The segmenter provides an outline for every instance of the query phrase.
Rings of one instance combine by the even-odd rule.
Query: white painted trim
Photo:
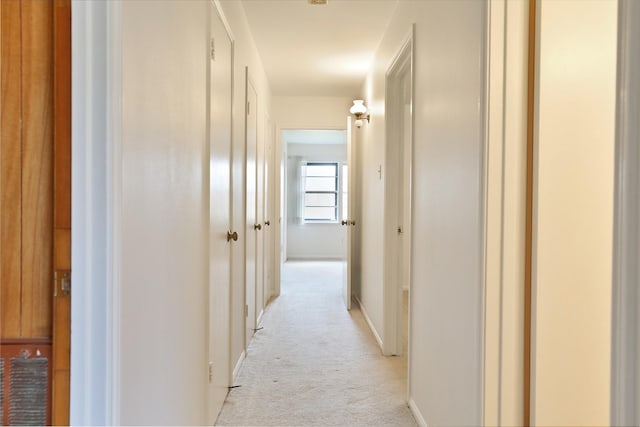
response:
[[[611,405],[611,425],[622,426],[636,426],[640,424],[640,331],[638,324],[640,300],[639,280],[640,250],[640,196],[640,151],[638,144],[640,137],[640,125],[637,118],[640,113],[640,84],[637,79],[640,69],[640,28],[636,25],[640,17],[640,3],[634,0],[620,0],[618,12],[618,63],[615,184],[614,246],[612,312]]]
[[[256,319],[256,328],[259,328],[262,320],[263,314],[264,316],[265,310],[263,309],[261,309],[259,314],[258,315]],[[266,304],[265,302],[265,306],[266,308]]]
[[[243,350],[233,370],[232,377],[232,384],[236,382],[239,373],[242,367],[242,365],[246,357],[246,352],[247,351]]]
[[[121,128],[122,2],[118,0],[110,2],[88,2],[73,0],[72,5],[72,217],[72,280],[75,284],[71,306],[71,375],[70,420],[72,424],[93,425],[116,425],[120,423],[120,252],[121,168]]]
[[[417,423],[420,427],[428,427],[428,425],[418,407],[413,399],[409,399],[408,405]]]
[[[232,46],[235,41],[235,38],[231,29],[231,27],[226,17],[222,6],[219,0],[211,0],[214,8],[222,22],[226,31],[232,42]]]
[[[381,351],[383,350],[383,344],[381,338],[368,315],[364,306],[360,300],[356,295],[352,294],[352,298],[354,298],[357,302],[361,312],[379,346]]]
[[[486,76],[485,87],[485,108],[484,181],[485,192],[484,203],[484,305],[483,309],[484,315],[483,347],[484,361],[482,373],[483,390],[483,425],[500,425],[501,384],[500,380],[502,344],[502,295],[503,289],[502,262],[504,254],[503,239],[503,212],[504,178],[503,174],[505,137],[504,130],[505,114],[504,110],[506,47],[506,4],[505,0],[493,0],[488,3],[487,12]]]
[[[405,124],[399,122],[401,115],[396,110],[403,92],[397,88],[398,78],[408,70],[411,80],[411,102],[413,103],[415,88],[413,64],[415,25],[412,25],[408,33],[403,40],[397,52],[388,65],[385,77],[385,104],[386,114],[385,161],[387,172],[384,179],[383,249],[384,253],[383,274],[383,354],[387,356],[401,354],[402,350],[402,305],[401,290],[397,285],[398,276],[402,274],[402,266],[395,265],[396,259],[392,254],[401,250],[398,246],[402,244],[398,238],[395,229],[403,219],[397,217],[397,203],[395,199],[399,185],[403,179],[398,168],[388,163],[390,158],[399,161],[394,145],[392,135],[401,134],[400,128]],[[414,118],[412,113],[410,118],[411,128],[408,147],[403,148],[410,150],[409,181],[412,187],[413,161]],[[412,198],[412,188],[408,201],[403,201],[405,206],[409,211],[409,224],[404,224],[404,228],[409,231],[405,234],[411,248],[412,230],[411,222],[413,207]],[[412,249],[409,255],[409,268],[411,269],[413,253]],[[409,274],[409,290],[413,278]],[[411,301],[409,301],[409,309],[411,312]],[[411,289],[408,297],[411,299]],[[409,316],[409,329],[411,323]],[[409,345],[411,340],[409,335]]]
[[[522,420],[523,374],[524,280],[526,185],[526,84],[527,76],[528,6],[527,2],[513,2],[502,0],[493,0],[488,3],[487,18],[485,128],[485,155],[484,305],[483,421],[485,425],[518,425]]]
[[[110,1],[107,15],[108,25],[107,45],[109,57],[106,64],[111,64],[107,71],[107,139],[108,143],[107,156],[107,194],[111,196],[107,203],[107,214],[109,221],[107,228],[107,282],[112,285],[106,289],[107,299],[107,424],[120,424],[121,368],[121,294],[122,224],[122,197],[123,193],[122,176],[123,159],[122,148],[122,0]]]
[[[274,279],[272,297],[271,299],[278,297],[281,292],[281,286],[282,266],[285,260],[283,255],[284,243],[284,228],[283,223],[286,224],[286,207],[283,208],[283,200],[286,200],[283,191],[285,191],[286,181],[284,175],[286,175],[286,169],[283,162],[287,159],[282,147],[281,134],[278,124],[274,122],[274,200],[274,217],[272,221],[274,228]]]

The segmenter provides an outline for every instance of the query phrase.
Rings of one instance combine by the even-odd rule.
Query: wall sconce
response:
[[[349,109],[350,113],[354,115],[356,119],[354,123],[357,128],[361,128],[364,118],[370,123],[370,115],[365,105],[363,100],[353,100],[353,106]]]

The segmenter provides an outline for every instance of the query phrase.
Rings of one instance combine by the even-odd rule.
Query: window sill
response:
[[[340,221],[304,221],[299,225],[340,225]]]

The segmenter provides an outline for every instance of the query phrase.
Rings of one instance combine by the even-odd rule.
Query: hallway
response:
[[[216,424],[228,426],[248,425],[363,426],[412,426],[416,424],[406,403],[406,359],[402,357],[383,357],[359,308],[354,304],[351,312],[347,312],[341,299],[342,262],[307,262],[297,261],[284,263],[281,295],[267,307],[259,330],[249,345],[248,354],[237,378],[236,387],[230,391]]]

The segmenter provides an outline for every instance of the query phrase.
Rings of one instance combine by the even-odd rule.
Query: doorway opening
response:
[[[345,229],[341,224],[346,218],[347,189],[348,173],[346,135],[346,130],[319,130],[290,129],[282,131],[281,138],[285,162],[285,170],[283,174],[283,230],[281,238],[283,261],[305,260],[342,261],[346,256],[346,236]]]
[[[384,222],[384,305],[383,354],[402,356],[410,367],[410,341],[412,234],[412,189],[412,150],[413,128],[412,106],[413,98],[413,74],[412,67],[413,35],[409,34],[388,70],[386,78],[386,116],[387,124],[385,150],[386,160]],[[408,378],[408,369],[404,370]]]

